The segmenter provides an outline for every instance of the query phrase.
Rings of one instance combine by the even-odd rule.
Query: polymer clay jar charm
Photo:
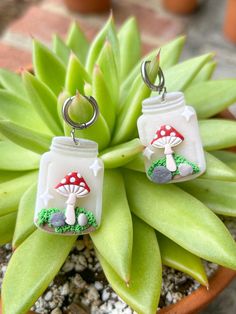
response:
[[[152,84],[148,79],[146,71],[146,61],[142,65],[142,76],[145,82],[151,90],[159,91],[160,95],[145,99],[142,104],[142,113],[137,123],[140,140],[145,147],[143,154],[144,156],[146,173],[149,179],[155,183],[161,184],[166,183],[171,183],[190,180],[195,178],[203,173],[206,168],[205,158],[199,131],[197,117],[194,108],[186,105],[183,92],[174,92],[168,93],[166,92],[164,76],[162,71],[159,72],[159,76],[160,84],[157,86]]]
[[[65,235],[83,234],[91,232],[97,229],[100,223],[102,210],[102,193],[104,168],[102,160],[97,157],[98,153],[98,146],[96,142],[90,140],[74,138],[75,129],[83,129],[88,127],[95,122],[98,114],[98,107],[96,101],[91,97],[86,97],[93,107],[94,111],[94,115],[89,122],[81,124],[77,124],[71,120],[68,114],[68,109],[73,98],[73,96],[64,102],[63,111],[63,116],[66,122],[72,126],[73,128],[71,133],[72,137],[54,137],[51,144],[50,151],[44,154],[41,159],[34,221],[37,227],[47,232]]]

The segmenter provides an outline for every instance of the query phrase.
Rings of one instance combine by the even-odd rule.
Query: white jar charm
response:
[[[37,227],[45,231],[64,235],[75,234],[83,234],[91,232],[97,229],[100,223],[102,210],[102,193],[104,168],[102,160],[97,157],[98,153],[98,146],[96,142],[88,140],[74,138],[74,130],[71,137],[54,137],[49,152],[45,153],[41,158],[37,193],[35,214],[34,221]],[[63,110],[67,110],[72,98],[66,104]],[[93,116],[92,124],[95,121],[97,114]],[[73,125],[73,129],[79,126]],[[67,118],[64,119],[68,122]]]
[[[142,109],[143,115],[139,118],[137,123],[140,140],[145,147],[143,154],[144,156],[146,173],[149,179],[155,183],[161,184],[179,182],[193,179],[202,174],[206,169],[205,157],[199,132],[197,117],[194,108],[185,104],[184,94],[180,92],[167,93],[164,87],[164,77],[162,71],[160,72],[161,78],[159,77],[162,85],[156,86],[148,81],[144,63],[142,67],[142,73],[144,81],[150,88],[160,92],[164,90],[164,94],[146,99],[142,102]]]

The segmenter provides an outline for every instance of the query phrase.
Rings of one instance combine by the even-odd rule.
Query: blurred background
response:
[[[143,55],[152,49],[157,48],[164,43],[177,36],[183,34],[187,34],[187,40],[182,59],[211,51],[215,53],[218,66],[214,76],[218,78],[236,77],[236,0],[162,0],[115,0],[111,1],[105,0],[0,0],[0,67],[14,70],[29,66],[31,62],[31,41],[32,37],[38,38],[46,44],[50,42],[52,33],[56,32],[64,38],[71,20],[77,20],[91,40],[106,20],[112,9],[118,27],[130,15],[136,16],[141,33],[143,46]],[[236,282],[233,282],[202,314],[212,313],[217,314],[231,314],[236,313]],[[232,110],[236,111],[236,105]]]

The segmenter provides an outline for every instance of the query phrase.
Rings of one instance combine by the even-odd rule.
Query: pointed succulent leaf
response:
[[[69,58],[70,53],[70,49],[64,42],[57,34],[54,34],[53,37],[53,50],[54,52],[64,65],[67,66],[67,65]]]
[[[131,88],[126,101],[123,106],[118,116],[116,125],[112,141],[112,145],[116,145],[122,143],[120,142],[126,141],[131,139],[133,133],[136,129],[137,118],[140,116],[141,112],[142,101],[150,95],[151,91],[142,80],[141,75],[139,75],[134,82]],[[159,59],[156,55],[152,60],[150,64],[148,64],[147,71],[149,75],[149,80],[154,81],[158,73],[159,65]]]
[[[4,90],[0,90],[0,115],[1,119],[6,119],[23,126],[32,129],[39,129],[46,133],[52,134],[48,127],[35,111],[34,108],[28,101],[17,96],[12,92]]]
[[[113,132],[112,131],[114,127],[116,116],[116,104],[114,99],[110,93],[109,89],[108,89],[104,75],[98,65],[95,65],[93,73],[92,82],[93,80],[92,89],[92,94],[93,96],[96,100],[99,106],[99,109],[107,124],[111,132]]]
[[[3,245],[12,241],[15,225],[17,213],[15,210],[14,212],[12,212],[3,216],[0,216],[0,245]]]
[[[0,159],[0,169],[5,170],[16,171],[20,171],[33,170],[38,168],[39,166],[40,155],[33,152],[25,149],[9,141],[0,141],[0,152],[1,150]]]
[[[232,152],[226,151],[215,151],[211,153],[214,155],[214,156],[222,161],[228,166],[235,171],[236,171],[236,154]]]
[[[233,170],[223,162],[217,158],[213,155],[209,153],[205,153],[206,159],[206,172],[201,176],[202,180],[203,178],[206,179],[232,181],[236,181],[236,172]]]
[[[161,52],[160,65],[162,69],[163,70],[167,69],[177,63],[178,60],[182,51],[185,41],[185,37],[181,36],[174,40],[161,47]],[[133,83],[134,81],[140,73],[140,68],[141,64],[143,61],[147,61],[152,59],[156,56],[157,52],[157,50],[155,50],[143,57],[141,61],[138,61],[137,65],[136,65],[121,85],[121,102],[124,102],[130,89],[130,87]]]
[[[210,151],[214,150],[223,149],[236,146],[236,122],[234,121],[227,120],[221,119],[208,119],[199,121],[199,124],[201,136],[205,150]]]
[[[64,85],[65,77],[66,70],[64,65],[56,55],[48,48],[38,41],[34,40],[33,43],[33,66],[36,77],[43,81],[57,96],[62,90]]]
[[[111,98],[116,105],[117,106],[118,105],[119,93],[119,84],[117,67],[115,61],[115,57],[110,42],[106,41],[104,45],[98,58],[97,63],[99,66],[104,76],[105,83],[107,84],[107,88]]]
[[[28,96],[31,101],[32,105],[35,109],[35,110],[48,127],[52,132],[53,134],[57,135],[61,135],[63,131],[60,125],[60,121],[57,112],[57,98],[47,86],[41,81],[36,77],[28,72],[23,73],[23,79],[28,95]]]
[[[36,198],[37,183],[35,182],[34,184],[30,185],[21,198],[19,204],[19,208],[18,208],[16,224],[12,243],[14,248],[18,247],[20,244],[24,242],[26,238],[30,236],[36,229],[36,227],[34,224],[34,210],[35,206]]]
[[[0,183],[3,183],[14,179],[18,177],[22,176],[28,172],[22,171],[12,171],[4,170],[0,170]]]
[[[105,149],[108,145],[110,141],[110,132],[105,120],[101,114],[99,114],[97,120],[93,125],[86,129],[80,130],[76,130],[76,137],[81,138],[89,139],[94,141],[98,143],[99,151]],[[93,113],[91,106],[85,97],[79,94],[78,93],[73,100],[70,107],[69,113],[72,120],[79,123],[83,123],[91,119]],[[64,130],[66,135],[69,136],[71,131],[71,126],[65,123],[64,124]]]
[[[217,65],[215,61],[211,61],[207,63],[206,63],[196,76],[194,78],[191,83],[191,85],[206,81],[210,80],[216,68],[216,64]]]
[[[128,282],[130,280],[130,276],[132,252],[133,233],[132,226],[132,220],[130,211],[126,196],[124,184],[122,176],[118,171],[112,170],[105,171],[103,198],[103,213],[102,224],[98,230],[90,234],[91,237],[96,248],[105,259],[124,282]]]
[[[87,82],[91,83],[91,79],[89,75],[80,61],[74,54],[71,54],[70,57],[67,69],[65,83],[65,89],[72,97],[78,90],[80,93],[84,93],[84,86],[85,82]]]
[[[105,168],[116,168],[121,167],[125,165],[132,160],[135,159],[138,154],[143,150],[143,146],[140,141],[139,139],[133,139],[133,140],[107,149],[101,152],[100,157],[103,160]]]
[[[0,69],[0,85],[5,89],[15,94],[19,97],[25,99],[27,98],[27,95],[20,75],[14,72],[12,72],[6,69]]]
[[[110,17],[107,22],[101,30],[97,35],[93,41],[89,49],[86,62],[86,68],[89,73],[92,74],[94,65],[97,63],[97,60],[104,45],[105,40],[107,39],[111,44],[114,55],[115,61],[117,66],[119,66],[119,61],[120,57],[119,52],[119,45],[117,36],[115,28],[114,21],[112,14],[111,13]]]
[[[107,261],[99,254],[98,255],[101,265],[108,280],[112,287],[120,297],[138,313],[143,314],[155,314],[156,312],[159,300],[161,288],[161,278],[162,270],[160,254],[158,245],[154,230],[142,221],[135,217],[133,217],[134,235],[134,240],[132,257],[131,278],[129,285],[129,288],[114,271]]]
[[[154,228],[190,252],[200,257],[223,266],[236,269],[236,244],[229,232],[221,220],[208,208],[195,198],[174,185],[156,185],[149,181],[144,174],[128,171],[124,172],[128,200],[132,212]]]
[[[137,155],[137,157],[125,165],[124,164],[124,168],[125,168],[136,171],[141,172],[145,172],[144,162],[144,158],[142,153],[141,153]]]
[[[191,104],[196,110],[197,114],[200,119],[208,118],[222,111],[235,102],[236,102],[236,80],[232,79],[226,80],[214,80],[205,82],[201,82],[197,84],[192,85],[186,90],[185,94],[187,103]]]
[[[206,54],[193,58],[189,59],[173,66],[167,69],[164,73],[167,90],[168,92],[175,91],[184,91],[186,88],[197,74],[203,67],[207,62],[211,60],[213,55],[209,53],[210,54]],[[155,95],[156,95],[156,92],[151,93]],[[158,80],[157,83],[158,85]]]
[[[69,48],[74,52],[79,59],[82,64],[85,64],[85,62],[89,47],[89,44],[87,39],[84,33],[77,22],[73,22],[75,23],[72,23],[67,36],[66,43]]]
[[[131,17],[124,23],[118,33],[118,37],[120,49],[120,77],[122,81],[128,75],[135,65],[139,62],[141,54],[141,41],[136,19],[133,17]]]
[[[201,259],[183,248],[162,234],[157,231],[157,238],[160,250],[162,262],[165,265],[185,273],[189,275],[203,285],[208,287],[208,281],[206,273]]]
[[[22,195],[27,188],[36,181],[37,177],[37,172],[33,171],[35,172],[30,172],[21,176],[6,182],[0,184],[0,216],[3,216],[17,210],[18,205],[19,201]]]
[[[76,239],[76,236],[68,237],[69,236],[58,237],[60,236],[45,233],[39,230],[37,230],[22,243],[14,253],[9,263],[2,286],[2,308],[3,314],[7,314],[26,313],[33,305],[50,283],[61,267],[70,251]],[[17,287],[12,295],[12,286]]]
[[[195,179],[197,180],[192,181],[187,184],[185,183],[181,183],[180,186],[182,188],[186,191],[191,194],[202,202],[216,213],[222,215],[236,217],[236,195],[235,197],[236,182],[231,182],[219,180]]]
[[[49,147],[51,142],[51,137],[45,134],[39,133],[30,129],[26,128],[23,127],[17,124],[13,123],[9,121],[0,120],[0,133],[2,133],[8,139],[16,144],[32,151],[40,154],[48,150]]]
[[[63,105],[66,100],[70,97],[70,94],[66,91],[64,91],[60,93],[57,99],[57,114],[59,118],[61,124],[64,130],[64,122],[65,122],[63,118],[62,111]]]

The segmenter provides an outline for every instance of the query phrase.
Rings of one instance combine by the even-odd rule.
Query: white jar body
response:
[[[40,168],[39,172],[37,196],[36,201],[35,216],[34,220],[37,227],[49,232],[61,234],[84,234],[96,230],[100,223],[102,210],[102,194],[104,167],[102,161],[97,156],[97,145],[95,142],[81,139],[79,141],[80,145],[75,145],[72,139],[68,137],[57,137],[53,139],[51,150],[43,155],[40,162]],[[75,222],[68,225],[62,221],[62,214],[57,217],[52,218],[53,212],[66,214],[66,209],[71,206],[75,209],[80,209],[81,212],[74,215]],[[78,189],[73,182],[60,189],[56,187],[66,180],[65,177],[69,180],[73,181],[77,180],[84,180],[89,188],[89,190],[79,194]],[[43,217],[49,215],[50,210],[52,214],[48,219],[48,223],[42,223]],[[89,225],[89,217],[94,216],[96,223]],[[71,173],[75,178],[69,178]],[[63,189],[63,194],[59,191]],[[81,226],[77,223],[80,222]],[[73,214],[73,210],[70,212]],[[72,200],[73,206],[71,205]]]
[[[202,174],[206,168],[205,158],[199,131],[197,118],[195,110],[191,106],[186,106],[183,94],[179,92],[174,93],[167,93],[166,96],[165,101],[162,101],[161,96],[146,99],[143,103],[143,114],[137,121],[139,136],[142,143],[146,148],[144,152],[145,167],[148,178],[156,183],[167,183],[184,181],[192,179]],[[151,144],[154,138],[158,137],[157,132],[160,128],[164,130],[166,126],[169,129],[174,127],[174,132],[165,131],[169,134],[175,134],[176,129],[184,139],[177,141],[178,145],[167,148],[173,150],[172,159],[178,159],[182,165],[180,167],[182,176],[179,174],[178,161],[176,162],[176,171],[172,171],[172,176],[162,182],[157,181],[151,177],[150,166],[153,171],[154,163],[157,166],[162,164],[163,159],[172,157],[164,153],[169,151],[163,146],[155,147],[155,142]],[[193,163],[193,168],[191,171],[190,163]],[[169,141],[166,140],[163,136],[162,141]],[[168,172],[166,171],[166,175],[168,178]]]

